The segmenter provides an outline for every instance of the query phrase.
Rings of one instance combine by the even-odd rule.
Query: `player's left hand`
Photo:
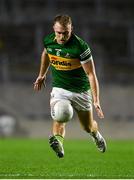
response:
[[[103,112],[99,103],[94,103],[94,106],[96,110],[98,117],[102,119],[103,117],[104,119],[104,115]]]

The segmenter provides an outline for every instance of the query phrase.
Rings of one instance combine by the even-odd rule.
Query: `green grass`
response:
[[[22,139],[0,139],[0,179],[9,179],[7,178],[17,179],[21,178],[26,179],[42,179],[40,178],[49,179],[76,179],[91,179],[95,178],[102,179],[116,179],[120,178],[125,179],[134,178],[134,141],[107,141],[108,147],[107,152],[103,154],[98,151],[93,143],[87,140],[65,140],[65,146],[64,144],[65,152],[65,157],[61,159],[58,158],[50,148],[47,141],[42,139],[38,140]]]

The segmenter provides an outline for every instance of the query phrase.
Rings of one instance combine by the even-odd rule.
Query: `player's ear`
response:
[[[71,28],[71,31],[73,31],[73,25]]]
[[[53,29],[55,32],[55,24],[53,24]]]
[[[54,24],[53,26],[53,31],[54,29]]]

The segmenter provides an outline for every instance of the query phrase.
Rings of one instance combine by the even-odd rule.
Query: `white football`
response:
[[[60,122],[66,122],[72,119],[73,115],[73,109],[69,101],[67,100],[61,100],[57,102],[51,109],[51,115],[54,120]]]

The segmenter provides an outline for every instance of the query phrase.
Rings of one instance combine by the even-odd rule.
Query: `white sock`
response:
[[[101,135],[98,130],[96,133],[92,132],[93,133],[90,133],[92,137],[99,139],[101,139],[102,136]]]

